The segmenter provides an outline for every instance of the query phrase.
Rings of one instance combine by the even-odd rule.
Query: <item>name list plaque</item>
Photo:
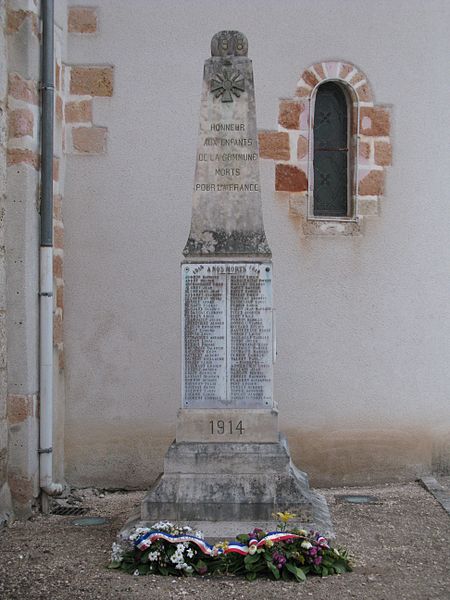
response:
[[[248,408],[273,409],[272,383],[273,377],[273,317],[272,294],[272,263],[184,263],[182,269],[182,408]]]

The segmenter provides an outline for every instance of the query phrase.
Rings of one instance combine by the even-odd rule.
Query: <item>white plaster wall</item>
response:
[[[189,227],[203,61],[209,56],[210,37],[220,29],[239,29],[247,35],[254,66],[258,128],[276,129],[278,98],[292,96],[298,76],[304,68],[323,59],[352,61],[368,75],[377,102],[393,105],[393,166],[388,170],[386,197],[379,217],[366,220],[363,237],[305,237],[283,203],[273,198],[273,162],[261,161],[265,224],[274,259],[279,354],[275,372],[275,393],[279,403],[281,428],[287,431],[296,461],[311,474],[313,483],[357,482],[409,477],[450,456],[450,384],[448,376],[450,341],[449,265],[450,261],[449,176],[446,133],[450,128],[447,64],[450,48],[447,27],[450,5],[446,0],[315,0],[148,1],[94,0],[99,10],[99,33],[93,36],[69,36],[69,63],[114,64],[115,70],[114,97],[94,99],[94,124],[109,127],[107,156],[91,157],[71,156],[67,163],[64,214],[66,242],[65,252],[66,444],[66,476],[77,485],[147,486],[162,468],[162,456],[174,435],[176,413],[180,400],[180,355],[179,264]]]

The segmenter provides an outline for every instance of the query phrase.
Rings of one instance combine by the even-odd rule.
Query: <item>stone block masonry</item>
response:
[[[0,280],[8,282],[5,301],[0,304],[0,458],[0,522],[5,507],[19,517],[28,517],[39,495],[38,460],[39,379],[38,374],[39,290],[39,205],[41,96],[39,88],[40,74],[40,3],[33,0],[11,0],[8,4],[0,3],[0,21],[4,26],[2,41],[8,43],[0,46],[3,57],[2,64],[9,66],[0,76],[0,129],[6,133],[0,140],[4,145],[0,155],[6,175],[0,186],[0,221],[0,234],[5,240],[5,253],[0,249]],[[91,7],[71,7],[66,14],[66,24],[61,19],[65,10],[56,5],[55,22],[55,123],[53,173],[54,243],[53,254],[54,276],[54,325],[53,334],[55,369],[55,430],[63,429],[64,386],[62,370],[64,366],[64,251],[63,190],[67,154],[96,155],[106,152],[107,127],[94,125],[93,98],[102,98],[107,101],[113,93],[113,67],[109,65],[64,65],[66,34],[87,35],[96,34],[98,29],[97,10]],[[63,467],[62,437],[58,435],[55,441],[55,469],[62,475]],[[6,213],[9,222],[4,236],[2,230]],[[8,207],[3,205],[7,197]]]
[[[70,7],[68,14],[68,32],[71,33],[91,34],[97,32],[97,12],[95,8],[91,7],[84,7],[78,6],[76,7]]]
[[[113,94],[114,80],[114,68],[109,65],[68,65],[63,63],[61,43],[56,43],[55,81],[56,93],[56,116],[60,123],[59,130],[60,135],[57,145],[59,149],[58,159],[55,164],[54,227],[54,250],[53,263],[55,284],[56,288],[54,322],[54,343],[57,350],[59,369],[64,369],[63,325],[64,321],[64,236],[62,188],[66,155],[82,155],[86,156],[104,154],[107,148],[107,127],[94,125],[94,97],[110,98]],[[83,7],[77,6],[68,8],[67,23],[68,34],[96,34],[98,30],[97,10],[92,7]]]
[[[8,134],[10,138],[16,138],[33,135],[34,125],[34,116],[32,111],[28,109],[18,109],[13,111],[9,115],[9,132]]]
[[[6,164],[6,194],[6,222],[5,243],[6,265],[6,305],[1,307],[6,313],[5,347],[1,350],[7,353],[7,376],[3,378],[0,406],[6,399],[6,414],[0,409],[0,426],[7,426],[7,473],[6,484],[9,488],[15,517],[28,517],[38,496],[38,337],[39,325],[38,296],[39,198],[40,144],[40,108],[39,77],[40,16],[37,2],[12,2],[8,4],[6,31],[9,57],[1,62],[7,67],[5,93],[6,106],[2,107],[2,114],[8,117]],[[0,505],[5,496],[0,489]]]
[[[80,153],[87,154],[103,154],[106,150],[106,144],[107,128],[103,127],[74,127],[72,130],[72,142],[74,150]]]
[[[113,93],[113,76],[114,70],[112,66],[98,66],[86,65],[70,66],[66,65],[64,69],[66,81],[66,91],[64,112],[65,122],[65,137],[64,141],[66,154],[93,155],[104,154],[107,149],[107,128],[103,126],[96,126],[93,122],[94,98],[110,98]]]
[[[72,66],[70,70],[70,95],[108,97],[112,96],[113,90],[113,66],[101,66],[81,65],[79,66]]]
[[[6,74],[0,74],[0,204],[0,238],[1,242],[0,249],[0,528],[11,516],[13,511],[10,484],[8,480],[8,457],[9,453],[8,440],[7,404],[8,398],[7,381],[8,339],[6,323],[7,313],[6,281],[7,267],[7,259],[5,249],[6,225],[6,215],[7,203],[6,199],[7,179],[7,137],[5,133],[8,127],[7,122],[7,91],[8,83]],[[0,32],[0,62],[4,67],[7,63],[7,46],[3,32]],[[0,23],[4,24],[7,16],[4,1],[0,6]]]
[[[281,160],[289,160],[290,156],[290,150],[289,137],[288,133],[282,132],[271,132],[259,131],[259,154],[260,158],[275,158]]]
[[[86,65],[66,65],[62,67],[64,82],[64,145],[66,154],[85,155],[95,155],[104,154],[107,150],[107,135],[108,131],[106,127],[94,125],[94,98],[112,98],[114,87],[114,67],[110,65]],[[75,6],[69,8],[67,27],[69,34],[84,35],[91,35],[98,33],[98,20],[97,11],[95,7]]]
[[[278,131],[259,131],[260,158],[275,160],[275,191],[288,202],[290,213],[300,218],[301,230],[304,235],[340,234],[344,235],[359,234],[362,218],[379,216],[379,203],[385,192],[385,168],[392,164],[392,150],[390,141],[391,123],[389,107],[374,104],[370,85],[364,73],[349,62],[331,61],[313,64],[303,72],[298,82],[294,97],[281,99],[279,104]],[[353,116],[351,126],[351,189],[352,215],[341,219],[315,218],[312,210],[313,188],[313,124],[315,93],[317,86],[327,80],[338,81],[348,90]]]
[[[82,100],[76,101],[66,102],[65,109],[65,117],[66,123],[88,123],[92,122],[93,114],[93,103],[92,98],[88,100]]]

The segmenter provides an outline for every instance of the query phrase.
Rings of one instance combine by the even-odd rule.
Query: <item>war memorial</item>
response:
[[[272,255],[264,230],[261,200],[253,71],[246,36],[236,31],[222,31],[211,39],[211,57],[205,60],[190,232],[181,265],[182,315],[182,376],[181,407],[177,415],[176,438],[165,455],[164,471],[147,493],[142,503],[140,514],[127,524],[125,533],[139,522],[146,524],[162,519],[198,524],[210,536],[229,535],[237,523],[270,524],[274,511],[293,511],[305,525],[329,534],[333,531],[325,498],[310,489],[307,475],[292,463],[286,438],[278,429],[278,401],[273,396],[273,364],[276,358]]]

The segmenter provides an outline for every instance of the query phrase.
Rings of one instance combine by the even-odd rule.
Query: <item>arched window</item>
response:
[[[343,87],[334,81],[327,81],[317,87],[314,109],[313,134],[313,171],[314,175],[313,194],[313,215],[320,217],[351,217],[351,196],[350,173],[351,169],[350,142],[351,104]]]
[[[279,199],[288,200],[290,214],[299,216],[302,232],[306,235],[361,235],[362,218],[379,216],[380,200],[384,194],[385,168],[391,164],[390,122],[390,110],[387,106],[374,104],[372,91],[365,74],[354,65],[343,61],[329,61],[314,64],[304,70],[298,81],[294,97],[280,99],[277,131],[260,131],[259,136],[259,157],[275,160],[275,191],[281,193]]]

